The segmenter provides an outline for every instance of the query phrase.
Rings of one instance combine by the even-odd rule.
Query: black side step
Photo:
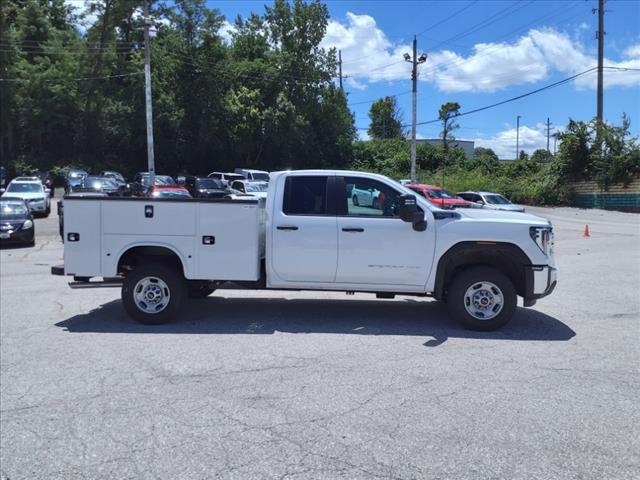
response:
[[[376,294],[376,298],[383,299],[393,299],[395,298],[395,294],[393,293],[383,292],[379,292],[377,293]]]
[[[54,275],[59,276],[63,276],[65,275],[64,268],[64,264],[60,265],[56,265],[51,267],[51,274]]]

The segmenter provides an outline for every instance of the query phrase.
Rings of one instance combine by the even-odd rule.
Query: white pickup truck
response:
[[[527,214],[478,209],[441,210],[389,178],[371,173],[343,171],[312,170],[271,173],[267,200],[244,197],[225,199],[162,199],[111,197],[64,197],[64,265],[52,267],[52,274],[74,276],[73,288],[121,286],[123,306],[134,319],[147,324],[165,323],[181,315],[186,298],[204,298],[218,288],[244,288],[290,290],[324,290],[374,293],[379,298],[392,298],[396,295],[430,296],[447,304],[452,315],[469,329],[490,330],[503,326],[512,318],[519,295],[526,307],[552,292],[556,284],[552,226],[548,220]],[[354,188],[379,191],[377,203],[367,206],[354,204],[351,193]]]

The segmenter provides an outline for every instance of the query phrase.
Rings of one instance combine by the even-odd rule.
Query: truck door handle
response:
[[[364,232],[364,228],[342,228],[342,231],[346,232],[350,232],[354,233],[358,232]]]
[[[214,245],[215,243],[215,236],[203,236],[202,239],[202,244],[207,245]]]
[[[298,230],[298,227],[296,226],[276,226],[277,230],[287,230],[294,231]]]

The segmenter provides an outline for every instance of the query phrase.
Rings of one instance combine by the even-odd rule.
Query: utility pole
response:
[[[521,115],[517,115],[517,120],[516,139],[516,156],[515,160],[517,161],[519,158],[519,126]]]
[[[548,116],[547,121],[547,152],[550,156],[550,120]]]
[[[154,147],[153,139],[152,108],[151,75],[150,64],[150,51],[149,28],[150,20],[149,16],[148,1],[144,0],[144,31],[145,53],[145,63],[144,67],[145,79],[146,122],[147,144],[148,163],[149,181],[151,186],[155,185],[155,170]]]
[[[603,64],[604,42],[604,34],[605,36],[604,27],[604,0],[598,0],[598,7],[597,11],[598,15],[598,30],[597,34],[598,46],[598,62],[597,93],[597,110],[598,132],[600,132],[603,119]]]
[[[338,50],[338,56],[339,62],[338,60],[339,70],[339,82],[340,90],[343,91],[343,82],[342,71],[342,67],[341,50]]]
[[[556,129],[556,131],[553,136],[554,138],[554,156],[556,155],[557,149],[557,142],[559,134],[559,133]]]
[[[404,54],[405,61],[412,63],[412,133],[411,156],[411,179],[412,183],[416,183],[416,134],[417,112],[417,65],[423,63],[427,60],[427,55],[423,52],[419,58],[417,56],[417,38],[414,34],[413,45],[413,54],[412,56],[407,53]]]

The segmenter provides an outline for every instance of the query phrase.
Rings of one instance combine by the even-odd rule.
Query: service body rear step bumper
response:
[[[69,282],[69,286],[74,289],[93,288],[99,288],[120,287],[123,281],[123,277],[104,278],[100,280],[91,281],[91,277],[82,277],[74,276],[74,281]],[[51,274],[58,276],[66,276],[64,265],[51,266]]]

